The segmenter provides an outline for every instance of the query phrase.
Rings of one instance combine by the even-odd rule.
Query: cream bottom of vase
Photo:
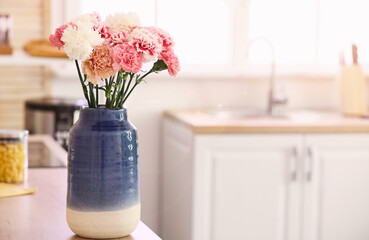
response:
[[[134,231],[138,224],[140,219],[140,203],[134,206],[127,209],[117,211],[99,212],[86,212],[78,211],[68,208],[67,209],[67,221],[70,228],[74,233],[82,237],[93,238],[114,238],[123,237],[128,235]]]

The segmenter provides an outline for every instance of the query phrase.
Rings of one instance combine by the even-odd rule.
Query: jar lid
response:
[[[18,130],[4,129],[0,129],[0,140],[7,139],[22,139],[29,134],[29,131],[27,130]]]

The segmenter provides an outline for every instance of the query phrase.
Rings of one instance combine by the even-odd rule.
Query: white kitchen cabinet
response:
[[[167,240],[219,240],[223,239],[250,240],[335,240],[345,239],[356,240],[369,239],[369,165],[369,136],[365,134],[203,134],[196,134],[183,124],[169,119],[164,119],[163,136],[162,217],[162,237]]]
[[[369,239],[369,209],[368,205],[369,199],[369,134],[318,134],[316,135],[306,135],[306,141],[307,155],[305,159],[305,182],[303,186],[305,195],[304,200],[305,204],[304,211],[304,240],[365,240]]]
[[[288,210],[288,203],[292,201],[297,202],[293,198],[297,196],[292,182],[297,170],[297,150],[300,146],[299,136],[293,135],[279,136],[245,135],[219,135],[203,135],[194,137],[194,183],[193,188],[194,194],[193,219],[193,239],[210,239],[214,240],[233,239],[253,239],[268,240],[273,239],[280,240],[284,239],[288,233],[287,222],[295,223],[298,218],[290,218],[294,215]]]

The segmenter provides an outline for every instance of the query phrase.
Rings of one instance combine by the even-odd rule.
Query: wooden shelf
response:
[[[65,58],[61,58],[41,57],[34,57],[29,55],[24,51],[19,49],[15,49],[12,55],[0,55],[0,66],[34,66],[51,65],[64,64],[70,62],[70,60]]]

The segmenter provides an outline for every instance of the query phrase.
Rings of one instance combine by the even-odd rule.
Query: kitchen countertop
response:
[[[67,180],[67,168],[35,168],[29,170],[28,181],[23,185],[30,188],[38,187],[38,189],[34,194],[7,198],[0,198],[0,239],[13,240],[21,240],[25,239],[30,240],[69,240],[86,239],[76,236],[69,228],[66,221],[66,202]],[[158,236],[147,227],[144,223],[140,222],[135,231],[129,236],[119,239],[126,240],[161,240]]]
[[[180,110],[178,111],[165,111],[164,117],[172,120],[184,125],[190,129],[195,133],[200,134],[229,134],[252,133],[369,133],[369,118],[343,117],[341,114],[332,112],[322,112],[302,110],[291,112],[283,117],[223,117],[200,110]]]

